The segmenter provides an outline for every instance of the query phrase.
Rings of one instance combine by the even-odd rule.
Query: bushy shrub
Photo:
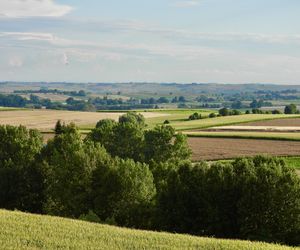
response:
[[[196,112],[196,113],[193,114],[189,116],[189,120],[197,120],[202,119],[202,115]]]
[[[294,104],[289,104],[291,105],[287,105],[284,110],[284,113],[287,114],[296,114],[297,112],[297,106]]]
[[[274,110],[273,109],[272,114],[281,114],[283,113],[279,110]]]

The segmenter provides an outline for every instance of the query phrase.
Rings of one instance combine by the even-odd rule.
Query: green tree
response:
[[[92,130],[90,134],[87,136],[87,140],[91,140],[99,143],[104,146],[108,153],[109,153],[114,157],[119,157],[124,159],[128,158],[137,161],[141,161],[143,157],[143,150],[144,130],[146,126],[144,117],[140,114],[133,112],[129,112],[119,118],[119,123],[112,120],[103,120],[98,122],[96,128]]]
[[[18,209],[23,211],[36,212],[41,212],[42,207],[44,187],[43,182],[43,175],[40,169],[36,167],[35,162],[36,157],[39,153],[42,147],[43,143],[41,135],[37,130],[29,130],[22,126],[17,127],[9,126],[0,126],[0,207],[8,209]]]
[[[237,238],[263,241],[294,245],[299,245],[300,221],[300,180],[294,170],[286,167],[284,161],[275,158],[261,157],[256,157],[252,159],[239,159],[232,163],[207,165],[203,164],[192,166],[189,162],[177,169],[170,171],[167,176],[165,185],[160,183],[158,197],[158,218],[161,224],[157,223],[157,229],[162,230],[208,236],[214,236],[224,238]]]
[[[96,167],[109,159],[109,157],[106,152],[101,146],[90,141],[83,141],[79,132],[73,125],[67,125],[63,134],[56,135],[54,139],[50,140],[47,145],[42,151],[40,164],[46,173],[46,180],[47,186],[46,188],[47,200],[45,204],[45,210],[48,214],[78,218],[79,216],[88,212],[90,205],[90,192],[92,172]]]
[[[87,139],[88,140],[92,140],[92,141],[100,143],[108,152],[112,152],[114,145],[115,142],[113,140],[114,128],[119,124],[115,121],[110,119],[103,119],[105,120],[101,120],[97,123],[96,128],[91,131],[92,132],[88,134]]]
[[[197,120],[202,118],[202,115],[196,112],[196,113],[193,114],[189,116],[189,120]]]
[[[145,120],[144,116],[141,114],[134,112],[129,112],[124,115],[120,116],[119,121],[120,124],[127,124],[125,123],[135,124],[139,126],[140,128],[144,128],[146,127]]]
[[[55,126],[55,129],[54,130],[56,135],[62,134],[63,132],[64,125],[62,124],[61,120],[58,120]]]
[[[226,108],[223,108],[219,110],[219,114],[222,116],[229,116],[230,114],[230,110]]]
[[[115,221],[118,225],[123,226],[139,228],[149,227],[149,215],[153,206],[153,200],[156,193],[152,174],[147,164],[136,163],[132,160],[125,160],[117,159],[111,161],[107,164],[99,165],[93,174],[92,196],[94,205],[93,210],[99,217],[103,221]]]
[[[113,144],[109,151],[112,156],[117,156],[124,159],[133,159],[136,161],[142,161],[143,157],[143,151],[144,131],[144,127],[142,124],[132,121],[126,122],[119,122],[117,126],[113,130],[112,140]]]
[[[156,163],[169,161],[170,160],[185,160],[190,158],[191,152],[188,146],[187,141],[185,136],[181,134],[176,134],[175,129],[170,126],[157,126],[152,130],[145,131],[144,153],[145,157],[145,162],[149,163],[152,162],[156,162]]]
[[[296,245],[300,245],[300,180],[294,169],[285,166],[284,161],[274,158],[256,157],[253,159],[243,159],[237,160],[232,164],[237,175],[238,187],[243,194],[238,202],[238,220],[240,227],[240,237],[245,239],[266,241],[273,242]]]
[[[294,104],[289,104],[291,105],[287,105],[285,108],[284,113],[287,114],[296,114],[297,112],[297,106]]]

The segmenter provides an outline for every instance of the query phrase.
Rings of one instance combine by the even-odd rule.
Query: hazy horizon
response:
[[[0,0],[0,81],[49,82],[72,82],[76,83],[103,82],[111,83],[116,82],[197,83],[239,84],[248,83],[257,84],[300,85],[300,29],[297,25],[300,21],[300,2],[295,0],[267,0],[263,1],[253,0],[158,0],[148,1],[144,0],[112,1],[94,0],[86,2],[78,0]]]

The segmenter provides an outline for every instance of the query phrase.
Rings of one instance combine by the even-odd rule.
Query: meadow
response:
[[[78,220],[74,220],[48,216],[34,215],[18,212],[9,212],[4,210],[0,210],[0,249],[18,249],[22,250],[33,249],[197,249],[214,250],[218,249],[227,250],[285,250],[300,249],[285,246],[256,242],[233,240],[225,240],[210,238],[203,238],[184,235],[134,230],[105,225],[90,223]]]

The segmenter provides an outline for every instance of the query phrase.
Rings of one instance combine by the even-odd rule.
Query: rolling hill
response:
[[[3,249],[187,249],[224,250],[280,250],[297,249],[284,246],[244,241],[228,240],[220,240],[212,238],[204,238],[182,235],[133,230],[104,225],[85,222],[77,220],[66,219],[55,217],[28,214],[19,212],[11,212],[0,209],[0,248]]]

